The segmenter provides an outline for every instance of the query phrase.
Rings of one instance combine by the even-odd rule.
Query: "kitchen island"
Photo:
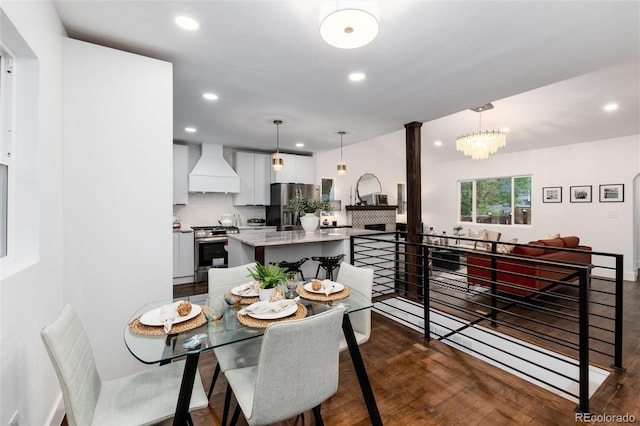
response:
[[[341,254],[345,255],[344,261],[350,262],[350,236],[379,234],[382,232],[363,229],[341,228],[325,229],[310,233],[303,231],[286,231],[241,233],[228,235],[228,261],[230,267],[242,265],[254,261],[264,264],[283,261],[293,262],[305,257],[310,258],[314,256],[333,256]],[[301,269],[307,278],[315,277],[317,263],[309,261],[302,265]]]

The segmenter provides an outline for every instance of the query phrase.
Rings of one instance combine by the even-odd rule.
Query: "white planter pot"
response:
[[[320,218],[314,214],[306,214],[302,216],[301,215],[300,220],[301,224],[305,232],[313,232],[317,230],[319,226],[319,222]]]
[[[262,300],[268,300],[275,291],[275,288],[271,288],[265,289],[261,288],[259,291],[259,299]]]

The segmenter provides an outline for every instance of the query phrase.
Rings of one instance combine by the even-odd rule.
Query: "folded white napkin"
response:
[[[239,285],[236,289],[237,293],[242,296],[247,295],[255,294],[255,284],[253,281],[246,284]]]
[[[178,301],[171,304],[161,306],[160,311],[160,320],[163,324],[165,333],[169,333],[172,327],[173,322],[178,315],[177,308],[182,301]]]
[[[261,314],[273,312],[280,312],[293,305],[297,304],[299,297],[294,298],[296,299],[284,299],[273,302],[266,300],[254,303],[239,311],[239,314],[245,315],[250,314]]]
[[[321,281],[322,287],[322,291],[326,294],[324,295],[329,296],[333,290],[335,286],[335,282],[332,281],[328,279],[324,279],[326,280]]]

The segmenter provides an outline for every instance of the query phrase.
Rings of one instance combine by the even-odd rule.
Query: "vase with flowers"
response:
[[[318,229],[320,218],[320,211],[331,211],[332,209],[329,201],[304,195],[298,194],[289,200],[285,206],[286,211],[299,215],[300,223],[305,231],[306,232],[313,232]]]

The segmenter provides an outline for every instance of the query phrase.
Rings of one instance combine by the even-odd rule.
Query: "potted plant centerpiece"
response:
[[[307,232],[312,232],[318,229],[320,218],[320,211],[331,211],[332,209],[329,201],[298,194],[289,200],[284,208],[288,211],[296,213],[300,215],[300,222],[303,228]]]
[[[287,269],[279,266],[279,264],[262,265],[258,263],[254,268],[249,267],[248,270],[251,278],[260,284],[260,289],[259,293],[260,300],[268,300],[279,284],[286,284],[287,278]]]
[[[461,225],[457,225],[453,227],[453,233],[456,237],[460,237],[462,235],[461,232],[463,228]],[[456,244],[459,244],[460,241],[459,238],[456,238]]]

